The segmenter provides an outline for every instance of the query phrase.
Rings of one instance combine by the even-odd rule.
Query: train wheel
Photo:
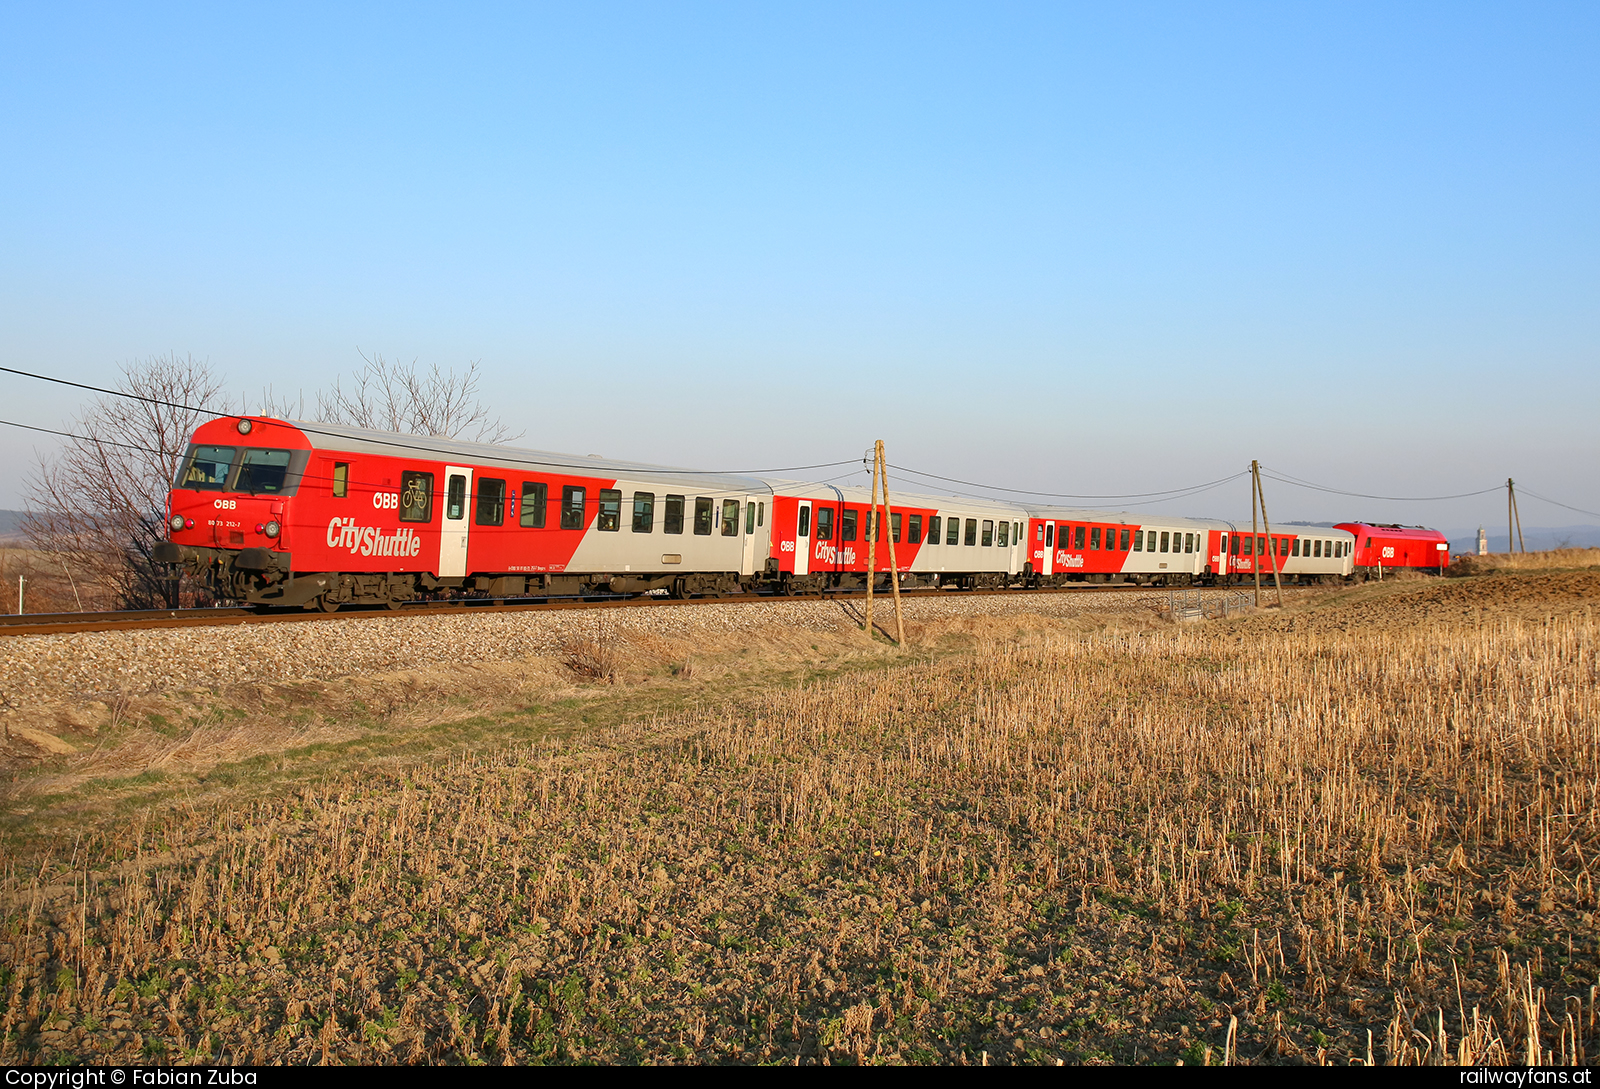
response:
[[[325,613],[333,613],[338,610],[340,603],[325,592],[324,594],[315,599],[315,605],[318,611]]]
[[[399,611],[405,606],[405,599],[400,599],[390,598],[385,603],[387,608],[392,611]]]

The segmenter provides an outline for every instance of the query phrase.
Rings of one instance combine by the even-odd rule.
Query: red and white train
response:
[[[872,538],[869,489],[754,476],[720,474],[260,417],[222,417],[197,428],[169,497],[170,540],[157,547],[156,561],[180,565],[224,596],[255,604],[336,610],[342,603],[400,605],[423,596],[472,595],[490,598],[665,591],[677,596],[757,590],[791,594],[864,587]],[[1272,573],[1294,581],[1351,577],[1364,564],[1362,548],[1394,568],[1424,551],[1416,531],[1352,523],[1330,528],[1282,527],[1254,534],[1222,521],[1128,514],[896,491],[889,522],[878,535],[873,568],[886,586],[891,539],[904,587],[1047,586],[1079,581],[1183,585]]]

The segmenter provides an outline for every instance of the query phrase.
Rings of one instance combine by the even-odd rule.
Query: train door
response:
[[[755,573],[756,555],[756,545],[758,536],[765,536],[762,532],[766,526],[757,526],[757,501],[754,497],[746,496],[743,514],[743,544],[740,571],[742,576],[750,576]],[[765,521],[763,510],[762,522]]]
[[[1055,547],[1054,533],[1056,525],[1052,522],[1047,522],[1042,525],[1043,539],[1043,546],[1040,574],[1048,575],[1053,574]]]
[[[794,575],[799,576],[808,574],[809,570],[812,505],[810,501],[803,500],[798,503],[796,529],[794,542]]]
[[[440,553],[438,571],[440,577],[465,576],[467,568],[468,538],[470,519],[472,468],[447,466],[445,470],[445,498],[440,539]]]

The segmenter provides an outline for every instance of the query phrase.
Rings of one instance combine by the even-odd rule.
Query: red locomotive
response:
[[[1338,528],[1355,536],[1355,566],[1358,573],[1369,576],[1398,568],[1444,571],[1449,563],[1448,541],[1439,531],[1422,527],[1350,522],[1338,524]]]

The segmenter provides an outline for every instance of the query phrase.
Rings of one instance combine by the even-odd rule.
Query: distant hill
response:
[[[21,526],[25,515],[23,511],[0,510],[0,541],[9,542],[22,540]]]
[[[1600,547],[1600,526],[1577,525],[1556,527],[1525,527],[1522,532],[1523,542],[1528,551],[1544,551],[1559,548]],[[1477,528],[1466,530],[1453,529],[1445,531],[1452,553],[1476,553],[1477,543]],[[1495,553],[1508,551],[1506,525],[1502,522],[1498,527],[1485,525],[1489,552]]]

